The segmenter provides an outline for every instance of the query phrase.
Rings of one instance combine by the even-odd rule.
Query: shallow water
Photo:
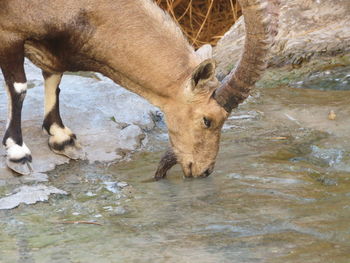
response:
[[[323,74],[315,72],[299,81],[297,86],[260,87],[250,101],[235,112],[225,126],[215,172],[208,178],[195,180],[183,179],[181,169],[177,167],[169,172],[167,179],[156,182],[151,180],[162,151],[166,148],[165,136],[154,134],[151,151],[137,154],[131,160],[108,166],[101,164],[91,165],[81,162],[75,162],[60,167],[49,174],[50,184],[69,192],[69,196],[56,196],[47,202],[29,206],[24,205],[12,210],[0,211],[0,262],[239,262],[350,262],[350,164],[349,160],[350,144],[349,129],[350,119],[347,87],[335,88],[343,91],[322,91],[309,88],[309,83],[327,83],[336,78],[346,78],[348,72],[342,67],[333,69],[343,74]],[[1,196],[10,192],[16,185],[3,182],[0,186]],[[328,110],[334,110],[338,116],[333,122],[327,118]],[[98,224],[84,224],[91,221]]]

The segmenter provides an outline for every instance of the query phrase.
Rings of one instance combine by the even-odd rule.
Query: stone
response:
[[[21,204],[21,203],[26,204],[34,204],[40,201],[40,202],[47,201],[51,194],[56,194],[67,195],[67,192],[64,191],[52,186],[48,186],[41,184],[33,186],[24,185],[14,190],[14,193],[6,197],[0,198],[0,210],[9,209],[15,208]]]
[[[272,48],[269,60],[269,66],[279,66],[287,64],[299,65],[314,56],[329,55],[350,51],[350,1],[346,0],[280,0],[279,30],[274,47]],[[242,16],[231,28],[218,43],[214,50],[214,57],[218,63],[217,73],[220,79],[227,75],[239,60],[243,48],[245,33],[243,18]]]

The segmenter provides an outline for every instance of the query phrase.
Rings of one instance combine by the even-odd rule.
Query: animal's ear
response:
[[[211,59],[212,57],[212,46],[210,44],[206,44],[202,46],[196,51],[197,56],[201,58],[201,61],[203,61],[207,59]]]
[[[198,88],[203,87],[203,84],[207,83],[209,81],[214,77],[215,77],[215,72],[216,64],[214,60],[212,59],[207,59],[197,66],[197,67],[194,71],[191,78],[191,82],[192,90],[194,90]]]

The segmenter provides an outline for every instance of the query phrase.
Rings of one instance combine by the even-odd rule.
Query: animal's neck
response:
[[[104,10],[101,10],[97,22],[102,23],[94,34],[94,38],[89,41],[95,49],[94,51],[98,61],[102,61],[106,65],[99,67],[101,72],[126,88],[144,97],[154,104],[162,108],[162,104],[166,102],[166,98],[172,97],[176,97],[180,86],[193,70],[200,62],[193,49],[184,37],[175,23],[157,7],[150,1],[145,1],[141,0],[136,7],[137,1],[121,1],[125,7],[113,11],[114,15],[114,19],[104,18]]]

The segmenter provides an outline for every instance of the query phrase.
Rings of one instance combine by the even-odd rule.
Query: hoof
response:
[[[70,139],[61,143],[51,143],[49,139],[49,146],[52,151],[57,154],[66,156],[67,157],[74,160],[83,159],[84,159],[85,155],[80,145],[77,141],[75,134],[71,135]]]
[[[52,148],[50,149],[55,153],[61,155],[63,155],[73,160],[84,159],[85,157],[85,155],[81,148],[77,146],[67,146],[62,150],[56,150]]]
[[[6,163],[8,167],[9,168],[13,171],[21,175],[30,175],[33,171],[32,165],[31,162],[32,159],[31,156],[27,156],[19,160],[6,159]]]

